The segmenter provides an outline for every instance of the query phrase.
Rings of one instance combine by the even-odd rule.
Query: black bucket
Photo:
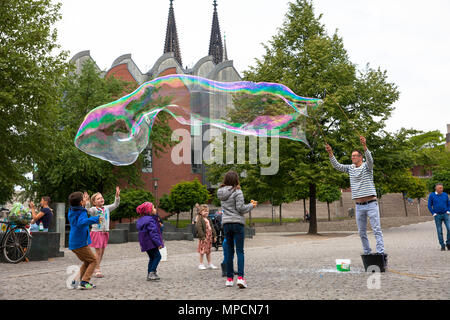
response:
[[[374,253],[370,254],[365,254],[361,255],[361,256],[366,273],[370,266],[376,266],[375,268],[373,267],[369,270],[373,272],[378,271],[377,267],[379,268],[380,272],[385,272],[387,268],[387,254]]]

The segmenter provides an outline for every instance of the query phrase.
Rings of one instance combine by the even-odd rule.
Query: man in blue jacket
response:
[[[442,221],[445,225],[447,230],[447,238],[446,245],[448,250],[450,250],[450,201],[447,193],[443,192],[443,184],[439,183],[435,187],[435,191],[429,195],[428,202],[428,208],[430,212],[433,216],[435,220],[439,242],[441,246],[441,251],[445,251],[445,246],[443,238]]]
[[[103,219],[99,216],[88,217],[87,211],[84,207],[83,192],[75,192],[69,195],[69,202],[70,206],[68,214],[68,218],[71,226],[69,237],[69,250],[72,250],[83,263],[80,269],[80,283],[76,289],[92,289],[96,287],[89,282],[96,265],[96,257],[88,246],[91,242],[89,231],[89,225],[101,223]],[[74,287],[74,282],[71,283]]]

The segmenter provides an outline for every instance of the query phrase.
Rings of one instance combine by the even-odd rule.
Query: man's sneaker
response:
[[[154,279],[159,280],[160,280],[160,278],[156,272],[155,270],[154,274],[156,278]]]
[[[245,279],[242,277],[238,277],[237,282],[238,287],[242,289],[245,288],[247,288],[247,284]]]
[[[79,284],[79,282],[74,280],[73,280],[70,285],[68,289],[72,290],[73,289],[77,289]]]
[[[441,251],[445,251],[445,246],[442,246],[441,249]]]
[[[81,281],[77,288],[77,289],[82,290],[88,290],[93,289],[96,287],[94,286],[90,283],[89,282]]]
[[[198,268],[200,270],[206,270],[207,269],[205,265],[204,264],[200,264]]]
[[[233,278],[227,278],[226,282],[226,286],[228,287],[232,287],[234,284]]]
[[[218,267],[217,267],[211,263],[212,264],[209,264],[207,268],[210,269],[218,269]]]

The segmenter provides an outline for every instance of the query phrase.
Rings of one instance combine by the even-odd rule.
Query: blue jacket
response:
[[[158,216],[156,215],[145,215],[138,219],[137,224],[136,222],[136,227],[139,232],[138,236],[142,252],[157,248],[160,246],[164,246]]]
[[[99,216],[96,216],[88,218],[87,211],[84,207],[78,206],[74,207],[70,206],[68,214],[68,217],[71,228],[70,227],[69,242],[69,250],[74,250],[91,244],[91,239],[89,233],[89,225],[95,224],[99,224]]]
[[[438,193],[434,192],[429,195],[428,202],[428,208],[432,215],[434,214],[445,213],[450,210],[450,201],[447,193],[443,192],[440,194],[436,194]]]

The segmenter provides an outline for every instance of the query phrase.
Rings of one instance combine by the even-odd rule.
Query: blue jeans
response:
[[[447,232],[447,239],[446,244],[450,246],[450,215],[446,213],[440,213],[442,214],[437,214],[434,218],[436,225],[438,238],[440,243],[441,247],[445,246],[443,238],[443,234],[442,223],[444,222]]]
[[[222,264],[225,264],[227,262],[228,256],[229,255],[228,252],[228,247],[227,242],[225,237],[222,244],[223,250],[223,254],[224,258],[223,259]],[[232,260],[234,259],[234,255],[233,254],[231,258]]]
[[[146,251],[149,257],[148,269],[148,273],[152,272],[156,272],[157,268],[158,265],[161,259],[161,255],[158,248],[154,248],[147,251]]]
[[[228,248],[227,257],[227,278],[234,278],[233,262],[234,252],[234,246],[236,245],[237,262],[238,270],[238,276],[244,276],[244,225],[237,223],[228,223],[224,225],[224,232],[227,244],[227,250]]]
[[[369,242],[367,235],[367,218],[369,218],[370,224],[374,233],[376,241],[376,249],[378,253],[384,253],[384,246],[382,230],[381,229],[379,211],[378,202],[372,202],[368,204],[362,205],[356,204],[356,220],[361,241],[363,246],[364,254],[370,254],[371,250]]]

